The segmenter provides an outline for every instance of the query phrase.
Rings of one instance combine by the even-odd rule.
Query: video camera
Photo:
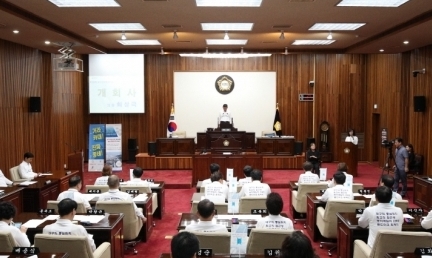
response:
[[[388,141],[389,140],[384,140],[383,142],[382,140],[381,146],[385,148],[391,149],[395,142],[394,140]]]

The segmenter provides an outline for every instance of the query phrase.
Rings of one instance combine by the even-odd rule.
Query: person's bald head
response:
[[[109,175],[108,181],[107,183],[110,189],[118,189],[119,187],[119,181],[120,181],[118,176],[116,175],[111,175],[110,177]]]

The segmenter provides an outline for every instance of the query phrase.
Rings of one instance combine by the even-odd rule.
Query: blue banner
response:
[[[103,168],[105,161],[105,124],[90,124],[89,129],[89,148],[88,171],[101,172]]]
[[[107,124],[106,127],[106,163],[112,166],[112,171],[122,171],[122,128],[121,124]]]

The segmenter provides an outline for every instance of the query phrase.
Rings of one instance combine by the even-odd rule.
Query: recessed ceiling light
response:
[[[251,31],[253,27],[254,23],[201,23],[202,30],[205,31]]]
[[[13,30],[13,33],[18,34],[20,32],[17,30]]]
[[[47,44],[47,45],[51,43],[51,42],[47,40],[46,42],[45,40],[45,44]]]
[[[228,40],[222,39],[206,39],[207,46],[208,45],[246,45],[248,40],[244,39],[226,39]]]
[[[140,23],[90,23],[88,24],[96,29],[96,30],[101,31],[144,31],[147,29]]]
[[[378,51],[383,52],[384,52],[384,49],[381,49]]]
[[[398,7],[403,4],[409,1],[410,0],[343,0],[336,6],[340,6],[361,7]]]
[[[262,0],[196,0],[196,5],[199,7],[260,7],[262,2]]]
[[[402,43],[406,44],[409,44],[409,41],[405,41]]]
[[[180,53],[182,54],[178,54],[182,57],[192,57],[211,58],[240,58],[259,57],[268,57],[272,55],[269,53],[264,53],[260,54],[260,53],[255,54],[243,53],[233,53],[235,54],[229,53],[208,53],[196,54]]]
[[[367,23],[316,23],[311,27],[310,26],[309,30],[329,30],[333,31],[338,30],[355,30],[365,25]]]
[[[118,40],[116,41],[123,45],[161,45],[161,44],[158,40],[150,39],[147,39],[143,40]]]
[[[296,40],[291,44],[294,45],[327,45],[331,44],[336,41],[334,40]]]
[[[50,2],[59,7],[120,7],[120,5],[114,0],[49,0]]]

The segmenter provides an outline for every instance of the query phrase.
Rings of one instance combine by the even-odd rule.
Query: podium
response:
[[[84,157],[82,149],[81,151],[76,151],[72,153],[68,154],[67,161],[67,169],[72,171],[74,170],[78,170],[79,172],[78,176],[79,175],[83,180],[84,164]]]
[[[347,164],[348,168],[348,173],[356,177],[357,175],[358,155],[357,156],[358,146],[350,142],[342,142],[338,147],[338,152],[339,162],[344,162]]]

